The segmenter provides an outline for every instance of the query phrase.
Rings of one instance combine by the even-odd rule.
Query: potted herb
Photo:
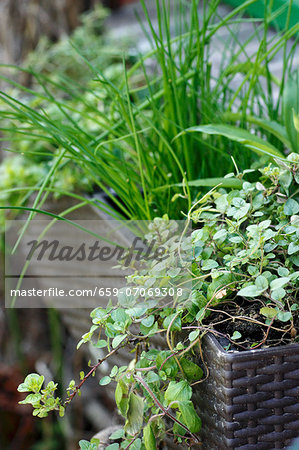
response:
[[[171,39],[167,8],[165,2],[158,11],[159,32],[149,23],[155,48],[126,72],[120,83],[112,82],[90,64],[97,82],[105,91],[104,111],[92,105],[92,120],[97,121],[96,131],[84,128],[80,122],[80,101],[74,105],[78,115],[72,116],[74,106],[72,102],[57,103],[42,81],[47,94],[31,93],[43,104],[45,98],[60,113],[59,119],[53,120],[41,110],[20,107],[19,100],[1,94],[4,101],[13,111],[10,115],[30,124],[28,137],[37,130],[41,140],[54,142],[58,150],[54,163],[40,191],[42,196],[56,174],[60,159],[66,155],[81,166],[94,185],[105,192],[122,217],[133,219],[149,219],[165,213],[166,217],[153,221],[159,228],[150,232],[168,248],[168,241],[173,244],[163,265],[152,264],[143,268],[128,280],[132,286],[146,288],[142,302],[122,295],[117,306],[98,307],[92,313],[93,328],[84,334],[80,343],[91,342],[99,353],[98,362],[86,372],[81,372],[78,385],[73,381],[69,384],[67,401],[55,397],[55,382],[42,389],[43,377],[36,374],[29,375],[19,389],[24,392],[33,392],[24,402],[33,404],[35,416],[44,417],[50,410],[58,410],[62,416],[66,407],[89,377],[102,368],[105,360],[116,361],[101,378],[100,385],[111,387],[116,380],[115,398],[119,410],[126,420],[123,432],[117,434],[112,448],[152,448],[170,438],[176,447],[196,444],[208,436],[207,416],[216,418],[209,430],[216,430],[215,422],[228,423],[229,433],[241,433],[239,429],[233,431],[227,418],[220,421],[210,411],[210,399],[201,404],[196,394],[203,398],[201,387],[210,380],[212,397],[216,397],[214,370],[222,356],[243,347],[244,353],[252,346],[251,352],[262,353],[273,330],[294,341],[296,309],[296,254],[291,252],[296,243],[296,190],[294,186],[298,181],[296,155],[284,160],[285,140],[277,143],[277,134],[270,132],[268,142],[251,134],[252,121],[246,121],[247,113],[267,107],[267,118],[273,121],[280,115],[280,104],[285,78],[281,81],[278,101],[274,108],[266,99],[271,97],[272,78],[268,69],[260,73],[259,68],[277,51],[275,42],[267,52],[266,32],[269,16],[264,18],[265,31],[253,63],[242,44],[237,52],[231,50],[218,78],[211,70],[210,42],[252,1],[248,1],[219,21],[216,2],[205,11],[203,27],[200,23],[196,1],[190,9],[190,29],[175,39]],[[245,181],[242,173],[233,178],[219,178],[232,168],[231,153],[242,167],[261,166],[260,153],[268,160],[275,155],[283,161],[281,169],[269,167],[256,185]],[[207,128],[212,119],[221,122],[225,111],[227,121],[240,121],[240,115],[232,116],[236,103],[245,129],[237,139],[232,138],[232,131]],[[182,210],[186,213],[186,225],[193,223],[196,227],[192,236],[184,235],[173,243],[169,234],[173,225],[166,215],[176,219]],[[250,341],[242,328],[234,328],[237,319],[257,326],[266,332]],[[190,276],[194,285],[183,296],[167,291],[162,303],[158,302],[162,287],[190,284]],[[144,66],[154,56],[159,64],[155,78],[149,77]],[[204,135],[182,134],[182,140],[173,139],[184,130],[199,123]],[[261,435],[266,426],[256,427],[250,422],[251,433],[248,444],[257,445],[255,431]],[[256,125],[259,136],[268,138],[269,126],[260,120]],[[292,437],[296,422],[289,416],[290,429],[279,437],[285,442]],[[146,72],[140,86],[132,85],[131,79],[141,68]],[[284,61],[283,77],[291,70],[294,47]],[[297,32],[295,26],[280,38],[279,45],[283,46]],[[220,183],[220,188],[201,197],[197,187],[210,187]],[[246,316],[247,303],[254,300],[256,317]],[[221,322],[230,322],[230,330],[219,329],[216,314],[221,314]],[[210,338],[210,334],[223,338],[224,351]],[[266,78],[269,96],[264,95],[260,76]],[[77,90],[67,85],[67,95],[77,98]],[[279,434],[280,419],[274,418],[271,424]],[[282,241],[280,225],[291,230]],[[132,363],[128,363],[128,348],[136,353]],[[242,80],[236,90],[231,89],[238,74]],[[214,353],[213,346],[218,353],[215,364],[208,354]],[[288,397],[289,415],[296,408]],[[185,14],[180,16],[179,29],[183,28]],[[99,94],[88,87],[87,92],[96,98]],[[227,387],[230,401],[235,388]],[[241,423],[242,412],[240,417],[232,416],[232,421]],[[246,62],[241,64],[237,58],[246,55]],[[230,405],[223,403],[231,415]],[[34,206],[42,204],[40,197]],[[277,437],[266,430],[272,439]],[[234,191],[222,191],[233,187]]]
[[[216,266],[211,273],[211,282],[207,288],[207,304],[199,314],[203,326],[208,325],[217,339],[210,335],[204,340],[205,359],[209,372],[209,377],[197,387],[194,397],[203,419],[202,437],[205,442],[209,442],[209,448],[268,448],[284,448],[298,435],[297,426],[298,365],[299,347],[296,343],[298,328],[298,214],[299,210],[298,193],[298,155],[293,154],[288,157],[289,163],[280,163],[280,167],[266,167],[262,172],[262,179],[256,184],[244,182],[241,192],[215,193],[208,203],[208,208],[203,207],[194,213],[195,222],[205,224],[195,235],[195,247],[211,242],[213,252],[210,257]]]
[[[191,221],[196,225],[190,236],[181,237],[174,246],[170,231],[174,225],[167,217],[155,220],[148,235],[159,236],[168,252],[163,264],[154,262],[128,278],[130,287],[144,287],[146,292],[142,298],[121,295],[118,305],[95,309],[91,314],[93,325],[79,343],[91,342],[97,347],[107,348],[106,353],[87,373],[81,373],[81,382],[76,386],[74,380],[69,387],[69,397],[64,403],[54,396],[54,384],[41,391],[43,378],[31,374],[20,387],[20,391],[33,391],[23,403],[32,403],[36,415],[43,417],[51,410],[58,408],[63,415],[64,408],[78,392],[86,380],[101,366],[103,361],[127,348],[135,349],[135,355],[129,365],[114,365],[110,372],[101,378],[100,385],[105,386],[116,380],[115,398],[118,409],[126,419],[123,431],[117,433],[113,449],[126,447],[153,449],[161,442],[172,438],[175,446],[192,446],[201,441],[210,448],[236,448],[245,445],[255,448],[272,449],[274,442],[283,448],[296,436],[298,372],[297,366],[299,347],[295,342],[298,323],[298,196],[298,155],[290,154],[287,161],[265,167],[258,182],[252,183],[243,180],[242,189],[228,192],[220,188],[209,192],[189,211],[186,224]],[[192,287],[181,298],[177,289],[186,281],[187,262],[190,248],[192,252]],[[165,297],[154,293],[164,285],[177,287],[176,294]]]

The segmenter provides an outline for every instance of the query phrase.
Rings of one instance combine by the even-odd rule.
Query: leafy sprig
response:
[[[127,366],[114,365],[98,382],[103,386],[116,382],[115,394],[116,406],[126,421],[121,435],[117,435],[110,449],[155,449],[158,443],[171,433],[177,445],[198,443],[201,420],[192,401],[193,387],[208,375],[208,368],[198,362],[201,358],[201,336],[209,331],[217,335],[224,335],[214,329],[210,317],[211,312],[232,301],[236,304],[244,297],[257,304],[260,312],[260,319],[244,316],[242,320],[256,323],[265,330],[263,340],[254,344],[254,349],[267,343],[269,334],[272,328],[284,335],[289,334],[289,341],[297,336],[294,321],[298,314],[297,294],[298,290],[298,245],[299,227],[298,174],[299,160],[297,155],[290,154],[285,162],[264,167],[257,182],[242,181],[242,188],[228,192],[221,188],[213,190],[194,206],[189,215],[195,226],[192,233],[178,232],[178,225],[165,217],[153,220],[147,235],[156,245],[164,248],[163,261],[152,259],[143,262],[133,275],[127,277],[127,287],[147,287],[146,294],[140,297],[126,294],[126,290],[120,292],[117,305],[108,304],[106,308],[97,308],[91,312],[92,325],[77,346],[90,342],[96,349],[107,349],[106,355],[86,373],[80,373],[81,382],[76,386],[74,381],[70,382],[68,399],[63,403],[55,395],[56,385],[52,382],[42,391],[43,377],[31,373],[19,390],[33,391],[23,402],[32,404],[36,415],[43,417],[52,409],[64,412],[64,408],[80,390],[85,381],[101,366],[102,362],[121,349],[129,346],[135,355]],[[176,289],[172,295],[154,297],[155,289],[170,285],[174,287],[185,286],[181,298]],[[225,336],[230,343],[244,348],[244,337],[237,329]]]

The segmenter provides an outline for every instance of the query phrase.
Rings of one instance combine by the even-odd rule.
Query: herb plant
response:
[[[209,332],[226,339],[227,345],[244,349],[261,347],[270,343],[295,340],[298,317],[298,154],[287,155],[290,150],[298,152],[294,139],[298,109],[288,98],[282,107],[287,79],[292,70],[298,30],[298,24],[271,37],[267,29],[273,18],[270,1],[262,22],[257,21],[251,36],[244,44],[239,42],[238,25],[249,20],[240,16],[254,0],[248,0],[223,18],[219,18],[219,1],[204,2],[203,16],[199,17],[197,0],[175,2],[176,36],[171,35],[167,1],[157,2],[158,30],[155,29],[142,0],[150,31],[149,38],[152,50],[131,67],[126,61],[113,79],[78,48],[78,54],[91,72],[91,78],[85,83],[69,82],[65,75],[56,78],[31,69],[26,71],[34,78],[32,89],[10,81],[19,92],[1,93],[4,122],[0,129],[15,143],[22,141],[28,156],[34,144],[34,158],[49,158],[48,171],[33,207],[41,209],[47,193],[51,191],[61,166],[70,160],[86,175],[88,182],[108,195],[116,208],[110,214],[132,219],[155,219],[149,234],[169,250],[163,264],[145,264],[128,278],[128,286],[146,289],[146,297],[120,295],[117,305],[108,304],[106,308],[97,308],[91,313],[92,325],[78,345],[89,343],[107,353],[86,372],[81,371],[79,384],[71,380],[65,401],[55,395],[56,385],[53,381],[43,388],[43,377],[37,374],[29,374],[18,390],[30,393],[23,402],[32,404],[36,416],[43,418],[53,409],[63,415],[67,406],[80,391],[85,382],[110,357],[125,348],[136,352],[133,361],[125,366],[115,365],[100,381],[101,387],[116,382],[115,398],[118,409],[126,423],[110,448],[155,449],[158,443],[169,438],[181,446],[199,442],[200,416],[192,401],[192,390],[209,374],[201,357],[202,336]],[[219,72],[213,70],[213,42],[220,42],[226,28],[231,32],[223,50],[224,57]],[[191,235],[183,233],[181,239],[173,242],[171,218],[182,218],[195,227]],[[283,51],[282,78],[278,81],[271,73],[270,64],[279,50]],[[252,341],[239,326],[239,321],[257,325],[263,332]],[[154,296],[155,290],[170,287],[178,289],[184,285],[183,295]],[[260,38],[260,46],[249,56],[246,48],[257,34]],[[268,164],[257,181],[251,170],[262,166],[261,155]],[[80,441],[81,448],[95,449],[97,443]],[[236,176],[222,177],[235,167],[241,167]],[[220,185],[202,196],[198,189]],[[219,321],[231,323],[228,331],[219,328]],[[278,85],[278,98],[274,100],[273,85]],[[248,305],[254,305],[254,313],[246,314]],[[290,113],[294,119],[294,127],[289,122]],[[295,39],[289,48],[289,39]]]
[[[289,28],[287,22],[285,29],[273,36],[268,33],[269,24],[278,12],[271,13],[271,1],[265,9],[264,20],[242,18],[242,13],[256,0],[248,0],[222,18],[219,17],[219,0],[204,2],[202,18],[198,11],[198,0],[187,3],[180,0],[174,5],[175,35],[171,35],[170,12],[166,1],[157,2],[157,31],[153,24],[143,0],[142,4],[150,32],[147,33],[152,49],[147,55],[141,55],[132,67],[125,58],[122,71],[113,77],[99,66],[85,51],[78,48],[78,56],[90,72],[91,83],[72,82],[65,76],[51,76],[32,69],[26,71],[33,76],[33,90],[5,78],[21,92],[21,96],[2,92],[3,115],[8,121],[1,128],[5,135],[38,144],[41,153],[46,153],[49,144],[81,167],[92,184],[106,193],[122,217],[134,219],[149,219],[166,213],[172,218],[180,219],[178,211],[189,209],[197,192],[194,186],[205,186],[218,184],[211,178],[222,177],[233,168],[232,155],[242,171],[253,163],[259,166],[261,153],[267,160],[274,156],[285,157],[285,143],[274,146],[276,137],[271,136],[260,121],[256,123],[256,130],[262,140],[266,138],[272,146],[264,144],[266,148],[247,146],[245,152],[238,139],[228,139],[220,133],[184,133],[179,139],[175,139],[179,133],[191,127],[215,123],[219,125],[235,119],[224,114],[237,114],[244,132],[251,130],[252,122],[246,118],[252,116],[269,121],[281,121],[282,101],[285,83],[293,67],[293,57],[296,49],[298,25]],[[283,53],[282,76],[280,81],[272,75],[270,64],[279,51]],[[249,21],[254,29],[245,44],[240,42],[238,28]],[[214,48],[223,45],[223,57],[219,69],[214,68]],[[259,47],[250,56],[248,48],[255,36],[259,36]],[[278,84],[278,97],[274,100],[273,89]],[[227,41],[223,44],[223,33],[229,30]],[[185,186],[184,193],[180,188],[182,182]],[[15,123],[22,125],[16,131]],[[56,176],[54,168],[50,176]],[[20,70],[9,68],[14,73]]]
[[[52,173],[43,189],[44,194],[39,204],[40,208],[50,194],[56,199],[65,195],[82,200],[79,194],[87,194],[92,190],[94,183],[87,175],[82,165],[78,164],[78,158],[68,158],[61,141],[50,137],[37,127],[34,117],[37,111],[43,111],[44,117],[51,117],[53,130],[70,122],[80,121],[80,125],[91,138],[102,130],[99,114],[106,100],[105,94],[92,80],[92,73],[88,70],[75,48],[79,47],[82,54],[96,67],[100,67],[113,81],[120,76],[122,69],[123,51],[128,48],[126,42],[121,49],[104,36],[104,20],[107,16],[107,11],[99,4],[93,11],[84,14],[81,19],[81,24],[70,37],[65,37],[56,43],[51,42],[46,38],[41,40],[36,50],[30,54],[24,64],[25,69],[3,66],[3,79],[6,84],[7,90],[3,95],[6,99],[11,98],[15,104],[23,105],[24,111],[28,112],[33,122],[25,121],[21,114],[14,114],[7,104],[0,113],[3,135],[1,139],[7,148],[2,148],[11,154],[6,158],[0,166],[0,208],[7,211],[0,211],[0,230],[4,230],[5,217],[13,218],[17,213],[17,208],[26,207],[32,198],[40,189],[48,175]],[[11,79],[7,78],[7,72],[15,75]],[[20,85],[19,79],[31,86]],[[7,204],[16,209],[7,208]]]
[[[24,206],[28,204],[30,200],[32,192],[38,191],[43,180],[47,176],[48,168],[52,163],[44,161],[35,162],[21,155],[6,158],[0,165],[0,209],[0,231],[3,232],[5,228],[5,218],[9,217],[11,219],[20,211],[16,210],[10,210],[4,207],[7,205],[16,206]],[[83,192],[88,193],[91,189],[91,185],[80,168],[73,164],[67,164],[64,160],[52,181],[48,191],[52,193],[54,199],[60,198],[64,192],[82,193]]]
[[[276,153],[277,156],[281,156],[279,148],[299,153],[299,145],[298,124],[296,130],[296,123],[298,123],[299,111],[299,70],[297,69],[294,73],[290,74],[289,78],[285,85],[283,99],[283,106],[282,110],[281,123],[273,120],[265,120],[252,115],[247,115],[246,119],[252,127],[258,127],[268,134],[269,140],[266,142],[257,135],[236,126],[225,124],[211,124],[200,126],[195,126],[187,129],[177,137],[181,136],[186,132],[200,132],[209,135],[219,135],[242,144],[247,148],[254,148],[262,153],[271,154]],[[231,122],[242,120],[242,113],[233,113],[227,112],[223,114],[222,119]],[[275,142],[275,146],[270,142]]]
[[[51,42],[47,37],[42,37],[38,44],[37,48],[29,54],[24,64],[26,68],[31,69],[38,73],[44,74],[54,79],[58,82],[62,79],[69,80],[79,83],[90,80],[90,74],[80,60],[75,48],[80,48],[83,55],[96,66],[101,67],[106,67],[115,61],[115,56],[117,52],[117,47],[111,48],[105,37],[105,20],[108,15],[108,11],[101,5],[96,5],[92,11],[85,12],[80,18],[80,24],[70,36],[65,36],[55,43]]]
[[[85,381],[110,357],[125,347],[135,350],[135,358],[126,366],[113,366],[109,374],[99,379],[101,387],[116,382],[115,399],[119,412],[125,419],[123,431],[112,437],[116,442],[110,448],[156,449],[157,443],[171,437],[178,446],[192,446],[200,441],[198,434],[201,428],[200,411],[196,411],[192,398],[193,389],[209,374],[201,358],[202,352],[201,344],[203,335],[208,332],[225,339],[229,344],[241,349],[262,347],[269,344],[272,330],[278,333],[276,344],[296,340],[296,327],[298,323],[298,248],[299,225],[298,177],[299,159],[297,154],[290,154],[286,162],[265,166],[257,182],[244,181],[245,174],[239,174],[242,188],[227,191],[220,187],[212,190],[192,206],[186,218],[186,226],[191,222],[195,225],[190,236],[184,232],[177,241],[172,238],[173,223],[166,216],[155,219],[147,237],[155,237],[158,245],[164,244],[166,251],[164,262],[149,261],[128,278],[128,287],[147,287],[147,295],[140,297],[120,294],[117,305],[108,304],[106,308],[97,308],[91,313],[92,325],[77,346],[89,342],[97,348],[106,349],[106,353],[87,373],[81,372],[79,385],[71,381],[65,403],[54,395],[55,385],[52,381],[42,390],[43,377],[36,374],[30,374],[19,388],[22,392],[33,392],[23,401],[33,405],[35,415],[43,417],[51,410],[58,410],[62,416],[66,406],[80,390]],[[259,341],[252,342],[238,330],[237,320],[256,324],[264,331]],[[236,314],[229,309],[227,315],[232,327],[231,333],[226,335],[219,331],[213,313],[227,311],[226,307],[233,304],[238,308]],[[153,295],[156,287],[171,286],[179,287],[185,284],[184,295],[175,294],[162,298]],[[240,307],[247,300],[255,309],[255,315],[240,315]],[[88,447],[96,444],[81,441],[81,448]],[[186,284],[186,275],[191,275],[192,285]]]

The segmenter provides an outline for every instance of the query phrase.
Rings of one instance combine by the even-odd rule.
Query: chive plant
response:
[[[264,20],[243,18],[246,8],[257,0],[247,0],[224,16],[220,16],[219,1],[178,0],[174,6],[174,28],[170,19],[172,1],[156,1],[156,21],[149,16],[145,0],[140,0],[148,26],[145,31],[152,48],[146,55],[140,55],[135,65],[129,67],[124,56],[123,71],[118,80],[112,80],[89,61],[76,49],[91,75],[91,81],[83,85],[77,81],[71,81],[65,76],[38,73],[33,68],[28,71],[39,86],[36,90],[23,86],[9,77],[1,77],[15,89],[1,93],[3,123],[0,127],[6,138],[12,137],[12,150],[16,151],[16,143],[23,139],[33,143],[39,142],[40,154],[52,155],[48,175],[38,187],[39,192],[33,208],[39,209],[50,191],[57,172],[62,165],[71,160],[82,168],[93,185],[107,194],[113,205],[112,209],[97,202],[98,207],[106,209],[110,214],[132,219],[149,219],[166,213],[172,218],[179,218],[192,204],[194,193],[193,186],[210,186],[234,168],[234,161],[241,170],[260,164],[261,154],[265,160],[277,155],[283,159],[285,152],[285,142],[281,142],[273,152],[276,137],[262,125],[262,120],[281,122],[281,104],[287,77],[292,70],[298,36],[299,24],[289,29],[289,13],[284,31],[269,34],[269,25],[279,12],[272,13],[271,2],[266,2]],[[270,142],[267,152],[257,145],[248,145],[227,133],[204,132],[190,133],[184,131],[213,124],[220,125],[235,123],[245,131],[251,131],[253,121],[246,118],[256,116],[255,129],[260,139],[266,139]],[[271,63],[278,52],[282,52],[282,77],[278,80],[271,72]],[[219,69],[215,73],[215,43],[222,41],[227,36]],[[244,23],[252,25],[252,31],[244,43],[237,31]],[[25,69],[5,67],[14,73]],[[277,84],[278,96],[274,98],[273,89]]]

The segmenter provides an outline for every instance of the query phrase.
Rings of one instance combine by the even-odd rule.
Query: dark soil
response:
[[[211,309],[212,310],[208,320],[215,332],[215,336],[224,348],[228,350],[247,350],[253,348],[263,348],[289,344],[294,342],[298,342],[299,334],[299,318],[298,311],[293,313],[294,322],[292,327],[290,322],[284,323],[278,320],[274,320],[271,327],[264,316],[260,314],[260,310],[264,305],[255,299],[254,301],[250,301],[238,298],[236,302],[228,302]],[[233,340],[232,337],[237,330],[241,335],[240,339]],[[257,321],[265,325],[256,323]]]

